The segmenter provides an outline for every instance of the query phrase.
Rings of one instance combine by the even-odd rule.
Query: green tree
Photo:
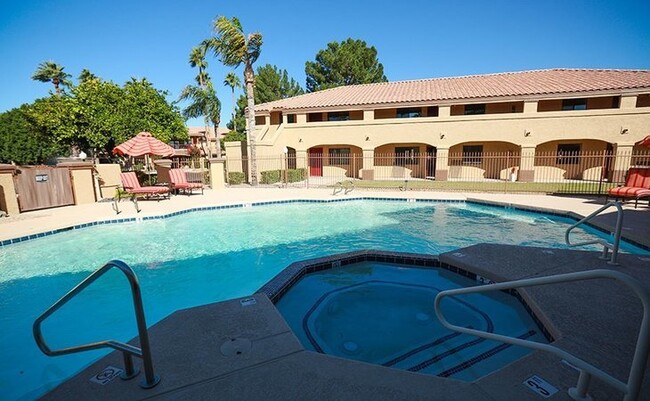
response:
[[[227,128],[233,132],[237,132],[243,134],[243,141],[246,141],[246,120],[245,113],[247,105],[247,96],[242,94],[237,98],[236,102],[234,119],[227,123]]]
[[[235,110],[236,106],[235,101],[235,89],[242,87],[241,82],[237,75],[233,72],[229,72],[226,76],[224,80],[224,85],[231,88],[232,101],[232,105],[231,122],[233,126],[231,129],[237,132],[237,122],[235,118]]]
[[[279,69],[274,65],[267,64],[258,68],[255,80],[255,103],[260,104],[303,94],[304,90],[300,86],[293,78],[289,78],[288,71]]]
[[[0,114],[0,163],[33,164],[40,164],[55,156],[64,153],[66,149],[60,146],[49,136],[35,127],[28,116],[29,110],[31,106],[26,104]]]
[[[38,81],[45,82],[51,82],[54,86],[56,95],[61,95],[61,86],[70,87],[72,86],[71,75],[65,72],[64,71],[64,67],[52,61],[45,61],[47,62],[42,62],[34,73],[31,78]]]
[[[187,130],[180,112],[176,106],[170,104],[166,99],[168,92],[156,89],[150,82],[145,79],[138,80],[134,78],[124,84],[122,101],[119,110],[121,116],[120,132],[114,132],[114,138],[117,144],[129,138],[142,131],[148,131],[158,139],[164,142],[187,139]]]
[[[250,149],[251,171],[251,182],[252,186],[257,186],[257,171],[254,102],[254,88],[255,76],[253,66],[260,54],[263,41],[261,33],[252,33],[245,35],[240,21],[235,17],[231,19],[221,16],[214,21],[214,28],[216,35],[209,42],[210,47],[226,66],[237,67],[244,64],[244,79],[246,87],[248,113],[247,118],[248,123],[247,130],[248,142]]]
[[[83,83],[89,81],[99,80],[99,77],[98,77],[87,69],[83,69],[80,74],[78,78],[78,82]]]
[[[196,78],[196,80],[200,87],[205,87],[208,81],[209,81],[209,77],[206,71],[208,64],[205,58],[208,47],[207,46],[208,42],[203,41],[199,46],[192,48],[189,58],[189,62],[192,68],[197,68],[198,72]]]
[[[183,109],[183,116],[186,118],[195,118],[203,116],[206,118],[206,124],[209,119],[215,128],[215,136],[220,122],[221,104],[211,82],[208,82],[205,87],[195,86],[190,85],[185,87],[181,93],[179,100],[189,100],[190,104]],[[221,144],[217,135],[217,155],[221,158]]]
[[[60,146],[73,147],[79,145],[80,139],[76,125],[76,118],[74,104],[75,102],[74,97],[67,96],[51,96],[44,98],[38,99],[25,110],[25,116],[32,125],[40,134],[48,137],[52,141]]]
[[[365,41],[349,39],[342,42],[332,42],[328,44],[327,48],[319,51],[314,62],[306,62],[305,70],[307,78],[306,84],[308,93],[339,86],[383,82],[388,82],[383,71],[383,65],[377,60],[377,51],[374,46],[368,47]]]

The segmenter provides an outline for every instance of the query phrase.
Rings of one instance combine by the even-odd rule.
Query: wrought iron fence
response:
[[[384,153],[364,158],[362,154],[353,153],[337,155],[312,154],[305,157],[286,155],[258,157],[256,164],[259,186],[320,187],[331,187],[346,181],[353,181],[356,188],[419,190],[557,193],[588,194],[605,194],[609,188],[624,184],[629,167],[650,167],[650,151],[616,152],[608,150],[588,152],[546,152],[526,153],[504,152],[407,154],[403,153]],[[231,186],[250,183],[251,166],[249,160],[245,158],[226,158],[226,179]]]

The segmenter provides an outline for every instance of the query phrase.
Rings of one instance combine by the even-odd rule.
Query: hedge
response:
[[[229,172],[228,175],[228,180],[230,185],[236,185],[241,184],[245,182],[245,174],[242,172]]]
[[[285,174],[285,170],[270,170],[266,171],[261,171],[261,184],[272,184],[284,181]],[[292,169],[286,170],[286,177],[288,182],[290,183],[302,181],[306,179],[307,173],[306,175],[307,170],[304,168],[297,169]]]

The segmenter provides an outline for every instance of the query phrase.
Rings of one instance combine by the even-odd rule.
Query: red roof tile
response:
[[[382,104],[448,101],[456,99],[474,99],[500,97],[528,97],[614,90],[639,89],[650,88],[650,70],[618,70],[572,69],[549,69],[528,71],[453,77],[344,86],[257,105],[256,111],[269,111],[275,109],[309,109],[345,107]]]

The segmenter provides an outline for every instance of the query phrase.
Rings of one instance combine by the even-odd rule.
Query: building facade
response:
[[[479,169],[485,179],[504,179],[504,172],[516,172],[518,181],[535,181],[550,170],[562,171],[564,179],[581,179],[589,175],[601,175],[610,180],[620,179],[631,164],[639,163],[630,156],[639,150],[634,145],[650,133],[650,70],[613,70],[553,69],[506,73],[345,86],[258,105],[255,109],[258,158],[277,156],[287,152],[312,176],[323,175],[327,169],[336,169],[349,178],[370,178],[395,166],[408,168],[410,178],[445,180],[461,178],[468,170]],[[568,168],[576,159],[573,155],[600,154],[629,155],[614,159],[613,165],[601,166],[597,159]],[[488,154],[513,155],[507,165],[488,165]]]

